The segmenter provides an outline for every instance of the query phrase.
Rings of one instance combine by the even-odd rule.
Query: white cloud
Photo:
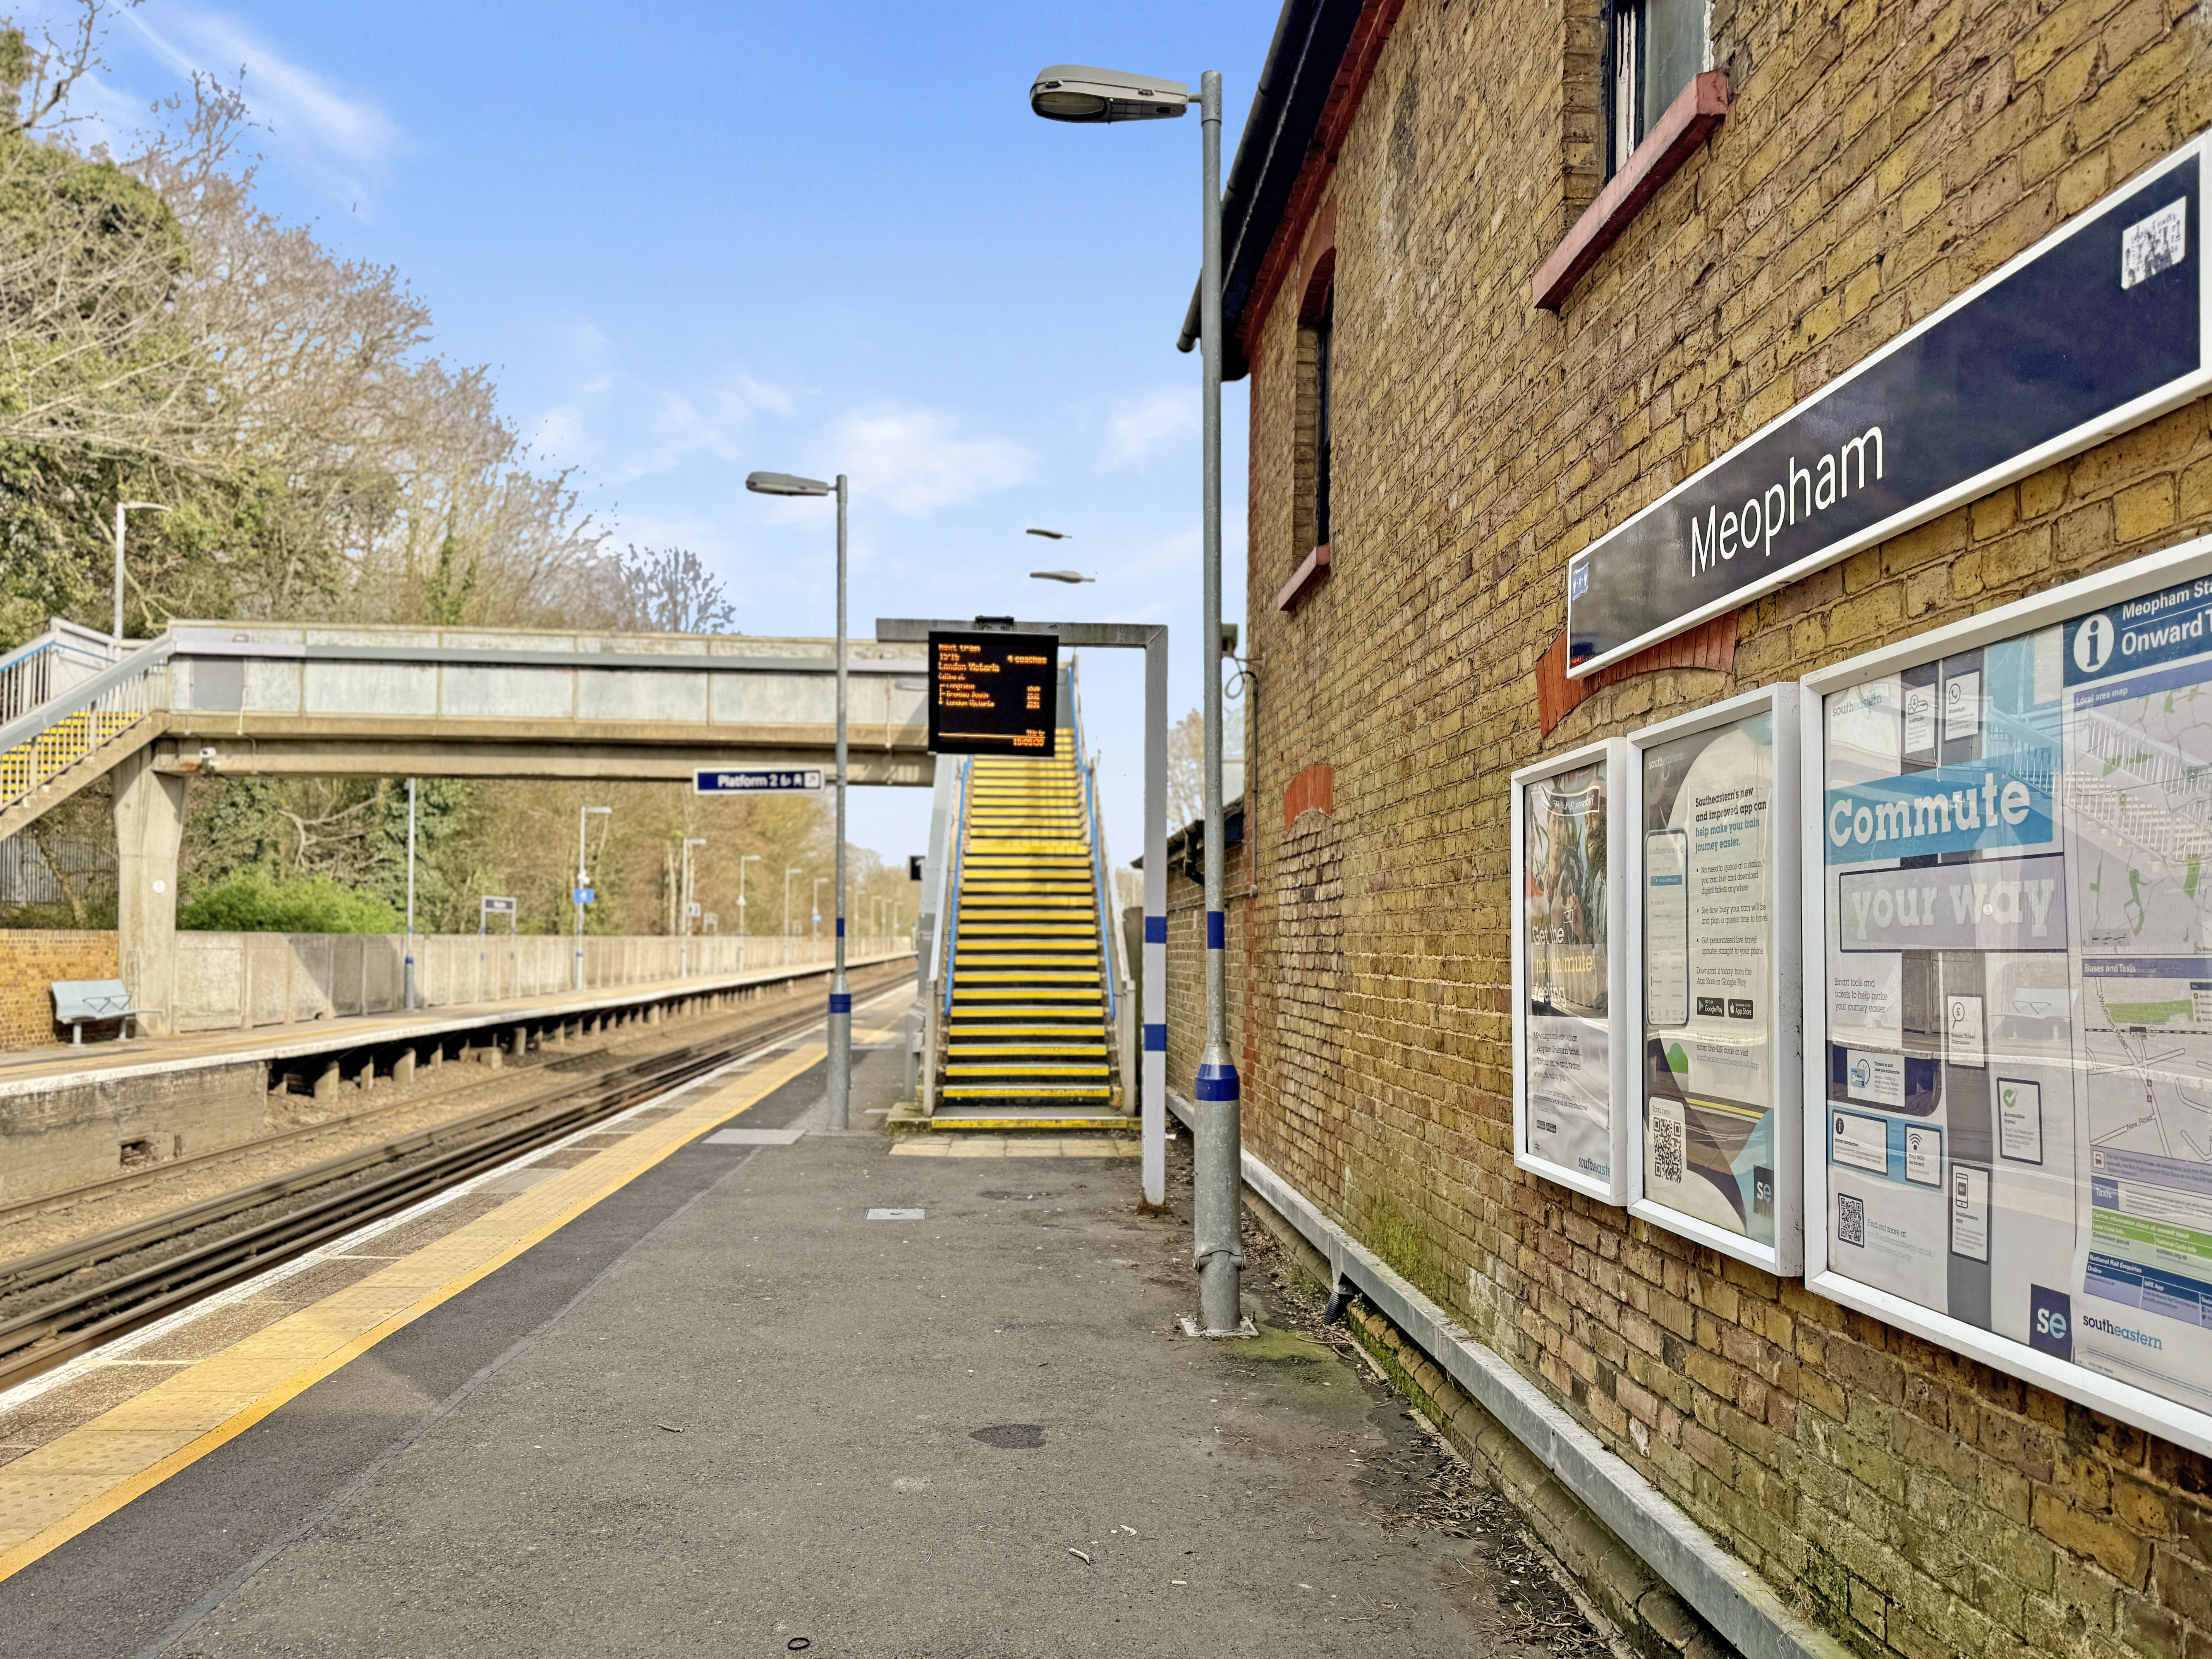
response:
[[[358,210],[368,204],[372,189],[381,183],[405,141],[396,124],[373,101],[349,96],[326,77],[282,55],[238,17],[172,1],[150,17],[137,10],[125,14],[159,56],[182,76],[202,72],[228,83],[243,73],[242,94],[253,118],[264,130],[268,151],[324,195]]]
[[[1134,400],[1123,403],[1108,422],[1108,451],[1100,470],[1111,470],[1140,462],[1159,447],[1180,436],[1197,434],[1200,426],[1199,400],[1195,390],[1188,388],[1162,388]]]
[[[885,405],[849,414],[841,424],[836,453],[845,459],[856,492],[882,501],[903,515],[917,518],[1019,483],[1028,475],[1031,457],[1024,447],[1006,439],[960,437],[956,417],[947,411],[912,405]]]

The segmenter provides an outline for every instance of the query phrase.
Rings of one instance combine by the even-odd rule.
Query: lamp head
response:
[[[1072,585],[1095,581],[1097,578],[1070,570],[1046,570],[1030,573],[1032,579],[1054,580]]]
[[[1072,532],[1066,532],[1048,528],[1032,526],[1025,530],[1026,534],[1054,541],[1072,538]]]
[[[1188,87],[1182,82],[1090,66],[1061,64],[1041,70],[1029,94],[1034,113],[1047,118],[1072,123],[1095,124],[1177,118],[1184,113],[1189,100]]]
[[[745,482],[746,489],[754,493],[781,496],[823,496],[832,493],[836,486],[828,483],[782,473],[757,471],[749,475]]]

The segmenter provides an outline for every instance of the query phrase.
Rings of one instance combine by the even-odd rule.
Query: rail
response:
[[[943,1007],[945,1015],[948,1019],[951,1012],[954,983],[957,969],[957,943],[961,878],[966,836],[965,802],[973,769],[971,762],[963,761],[961,766],[952,832],[954,845],[950,877],[951,908],[945,928],[946,967]]]
[[[1083,779],[1091,842],[1092,872],[1101,951],[1102,975],[1106,988],[1109,1027],[1118,1024],[1115,957],[1110,920],[1111,908],[1105,866],[1103,827],[1097,812],[1095,762],[1086,759],[1079,687],[1074,666],[1071,662],[1069,684],[1076,765]]]
[[[175,647],[173,640],[164,637],[139,646],[97,672],[0,725],[0,811],[12,806],[166,706],[167,668]]]

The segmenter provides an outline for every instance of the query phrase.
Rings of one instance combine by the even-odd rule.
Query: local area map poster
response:
[[[1832,1270],[2193,1409],[2212,1411],[2212,581],[2195,581],[2096,610],[2039,630],[1862,684],[1826,698],[1826,1146],[1828,1258]]]
[[[1527,1062],[1526,1154],[1604,1182],[1613,1179],[1607,867],[1608,817],[1604,761],[1600,760],[1527,784],[1523,793],[1524,910],[1528,1001],[1524,1012]]]
[[[1774,742],[1772,712],[1763,711],[1731,724],[1658,743],[1642,750],[1644,1003],[1642,1067],[1644,1193],[1645,1200],[1771,1247],[1776,1243],[1776,1097],[1771,1034]]]

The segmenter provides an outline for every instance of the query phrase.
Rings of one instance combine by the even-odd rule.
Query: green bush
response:
[[[276,880],[258,873],[240,874],[179,907],[176,926],[185,930],[324,933],[398,933],[404,930],[404,918],[383,899],[348,888],[325,876]]]

